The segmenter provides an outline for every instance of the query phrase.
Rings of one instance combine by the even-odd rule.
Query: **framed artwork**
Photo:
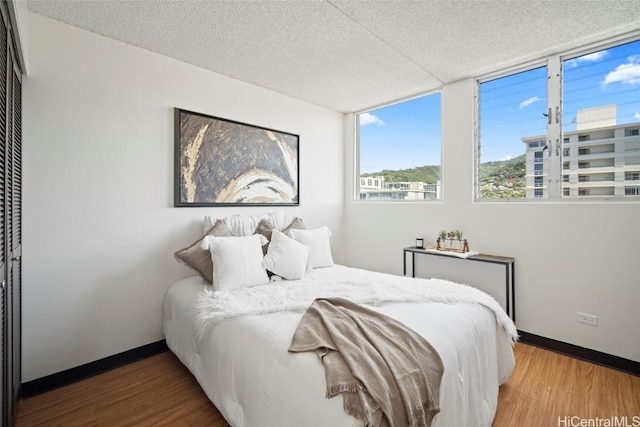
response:
[[[174,207],[237,206],[299,206],[299,136],[292,134],[175,108],[175,136]]]

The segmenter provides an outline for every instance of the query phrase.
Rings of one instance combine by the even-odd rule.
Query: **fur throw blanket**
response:
[[[282,311],[304,312],[316,298],[344,298],[358,304],[367,304],[375,306],[385,302],[425,302],[479,304],[485,306],[493,312],[499,325],[507,332],[513,341],[517,341],[517,331],[515,325],[495,299],[476,288],[439,279],[420,279],[375,272],[336,265],[330,268],[315,269],[300,280],[288,281],[284,280],[256,286],[229,290],[215,291],[211,288],[204,291],[198,297],[197,306],[199,311],[198,318],[200,325],[215,323],[238,316],[252,314],[264,314]]]

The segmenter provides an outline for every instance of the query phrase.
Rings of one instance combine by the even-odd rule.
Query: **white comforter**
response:
[[[426,338],[440,354],[445,367],[440,393],[441,413],[435,417],[433,426],[490,426],[495,413],[499,385],[507,379],[515,364],[511,345],[516,328],[494,300],[472,289],[441,281],[418,280],[338,266],[315,270],[300,281],[271,284],[270,292],[260,292],[260,288],[247,289],[227,295],[203,292],[210,288],[199,278],[193,277],[176,282],[170,289],[165,300],[163,326],[169,347],[192,372],[208,396],[233,426],[354,426],[362,424],[344,413],[341,398],[325,399],[324,367],[313,353],[291,354],[286,351],[309,298],[319,296],[338,296],[327,292],[341,292],[338,288],[344,287],[345,296],[363,303],[374,304],[372,308],[400,320]],[[358,283],[367,285],[374,291],[368,294]],[[475,303],[470,301],[475,295],[480,299]],[[275,311],[282,308],[298,311]],[[382,302],[388,298],[395,302]]]

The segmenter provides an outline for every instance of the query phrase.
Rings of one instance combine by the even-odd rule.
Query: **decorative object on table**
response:
[[[424,247],[424,239],[422,238],[416,238],[416,248],[423,249]]]
[[[441,230],[438,238],[436,241],[436,250],[445,251],[449,251],[463,253],[469,252],[469,248],[468,244],[467,239],[462,239],[463,234],[460,230],[456,230],[452,231]]]
[[[299,206],[299,135],[265,128],[175,108],[174,207],[230,206]]]

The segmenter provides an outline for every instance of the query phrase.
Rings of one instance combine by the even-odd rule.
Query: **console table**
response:
[[[444,253],[438,253],[413,246],[414,247],[407,247],[403,249],[403,274],[407,276],[407,253],[411,254],[411,277],[415,277],[415,259],[416,255],[425,255],[430,256],[445,257],[462,262],[479,262],[503,265],[505,268],[505,280],[506,312],[515,323],[515,258],[483,254],[473,255],[466,258],[458,257]]]

